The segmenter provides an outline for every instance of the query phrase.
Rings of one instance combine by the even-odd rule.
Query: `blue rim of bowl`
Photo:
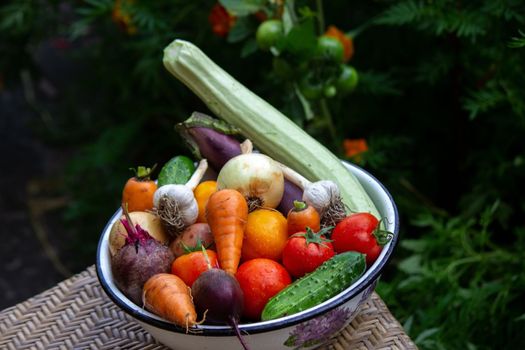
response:
[[[347,289],[337,296],[338,298],[329,303],[323,304],[295,315],[291,315],[282,320],[278,319],[270,321],[264,322],[264,324],[250,323],[239,325],[241,332],[246,332],[252,334],[267,332],[292,326],[307,321],[331,310],[345,303],[363,291],[379,278],[383,270],[390,260],[393,252],[398,242],[399,230],[399,214],[395,203],[390,193],[380,181],[367,171],[356,165],[343,161],[348,166],[355,168],[371,178],[382,188],[389,198],[392,204],[394,212],[394,228],[393,237],[383,258],[372,272],[358,285]],[[199,326],[198,333],[186,332],[186,329],[169,322],[160,320],[143,313],[142,309],[138,306],[134,308],[125,303],[115,294],[106,281],[103,275],[100,264],[100,253],[104,234],[102,234],[97,246],[96,267],[97,276],[103,289],[110,299],[124,311],[138,320],[152,326],[162,329],[182,334],[198,336],[236,336],[234,331],[230,326],[208,328],[204,325]],[[112,223],[115,216],[119,215],[118,209],[108,222],[102,232],[105,233]]]

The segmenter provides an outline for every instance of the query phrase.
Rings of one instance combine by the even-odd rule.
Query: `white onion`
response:
[[[282,198],[284,191],[284,176],[279,166],[269,157],[265,155],[257,153],[242,154],[231,159],[225,164],[219,173],[217,180],[218,190],[227,188],[237,190],[246,198],[251,209],[258,207],[276,208],[279,204]]]

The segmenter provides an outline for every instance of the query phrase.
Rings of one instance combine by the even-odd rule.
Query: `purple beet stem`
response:
[[[228,160],[240,154],[241,154],[240,143],[233,137],[222,133],[211,128],[203,127],[193,127],[188,129],[188,133],[197,144],[201,157],[207,159],[209,164],[214,170],[219,171]],[[285,179],[284,193],[280,204],[277,208],[285,217],[293,206],[293,200],[301,200],[303,191],[297,186]]]

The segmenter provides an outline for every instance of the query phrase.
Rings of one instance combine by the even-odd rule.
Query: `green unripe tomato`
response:
[[[278,42],[284,35],[283,25],[281,21],[276,19],[272,19],[263,22],[260,24],[256,32],[256,41],[258,45],[261,50],[268,50]]]
[[[316,81],[311,74],[306,74],[299,82],[299,89],[304,97],[310,100],[314,100],[323,97],[324,93],[324,86]]]
[[[347,65],[342,65],[341,73],[338,78],[336,82],[337,91],[343,93],[343,94],[352,92],[356,88],[359,79],[358,74],[354,67]]]
[[[331,61],[336,62],[343,62],[344,56],[344,48],[341,42],[334,37],[324,36],[319,36],[317,43],[317,54],[322,57]]]
[[[323,90],[324,96],[329,98],[333,97],[337,94],[337,90],[335,86],[331,85],[327,85],[329,86],[325,86]]]

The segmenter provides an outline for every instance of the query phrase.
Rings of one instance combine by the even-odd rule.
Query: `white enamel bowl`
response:
[[[394,234],[393,238],[383,249],[378,259],[356,282],[334,297],[314,307],[296,314],[269,321],[241,324],[240,329],[251,350],[272,350],[300,348],[305,349],[317,347],[348,325],[359,311],[359,307],[365,302],[373,291],[383,269],[389,260],[398,241],[399,219],[396,207],[392,197],[383,185],[371,175],[359,167],[346,162],[342,163],[354,174],[372,199],[383,219],[387,230]],[[103,288],[111,300],[131,316],[158,341],[172,349],[185,350],[206,349],[215,350],[238,349],[242,348],[232,329],[228,326],[204,325],[198,326],[198,331],[189,333],[136,305],[120,292],[114,283],[110,265],[110,255],[108,245],[108,239],[112,224],[120,217],[122,210],[118,210],[107,223],[99,241],[97,253],[97,274]]]

